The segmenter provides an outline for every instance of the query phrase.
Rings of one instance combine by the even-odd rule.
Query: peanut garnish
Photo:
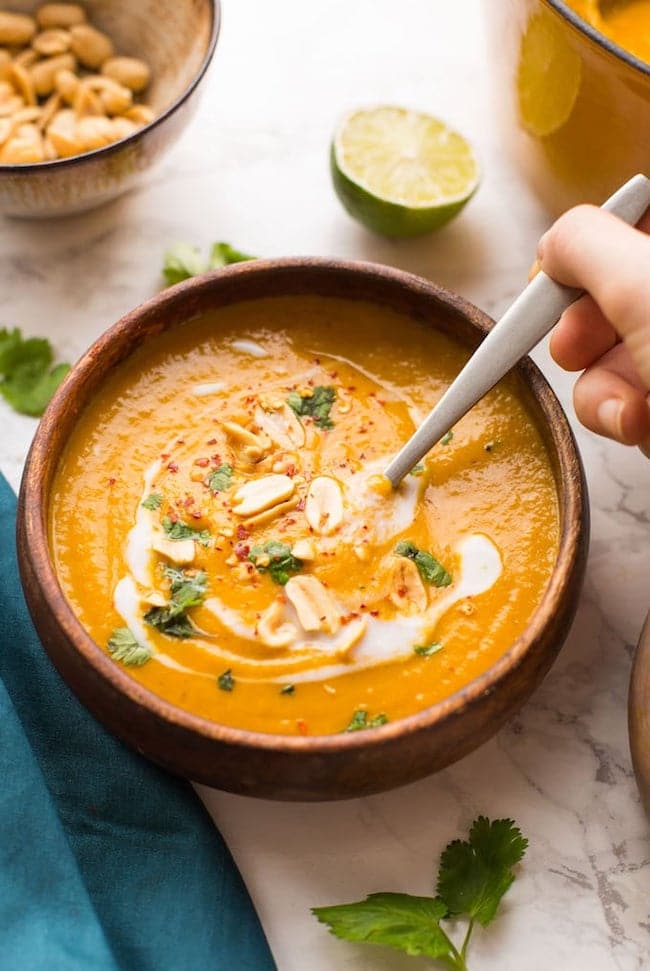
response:
[[[301,560],[308,561],[314,560],[316,556],[316,552],[313,543],[307,539],[300,539],[293,545],[292,552],[294,556]]]
[[[316,577],[309,575],[291,577],[285,586],[285,594],[295,608],[299,621],[305,631],[324,631],[330,633],[336,633],[341,627],[341,612],[333,597]]]
[[[275,600],[262,615],[257,626],[257,630],[260,638],[265,645],[274,648],[281,648],[289,646],[296,638],[298,633],[296,627],[284,619],[283,603],[279,600]]]
[[[161,536],[155,538],[152,544],[153,550],[161,554],[171,561],[179,565],[186,565],[192,563],[195,556],[195,544],[192,539],[180,540],[169,540]]]
[[[426,609],[428,601],[426,591],[422,583],[417,566],[413,561],[403,557],[395,557],[391,569],[390,577],[391,587],[389,595],[390,599],[397,607],[410,613],[422,612]]]
[[[257,479],[249,481],[239,488],[233,497],[234,511],[238,516],[244,517],[253,516],[279,504],[290,498],[293,494],[295,487],[292,479],[285,475],[275,474],[269,474]]]
[[[310,526],[317,532],[324,535],[329,535],[339,526],[343,518],[343,500],[340,486],[336,480],[328,476],[319,476],[311,482],[306,501],[305,510],[305,515]]]
[[[305,434],[304,427],[293,411],[285,402],[281,402],[279,408],[267,409],[263,407],[258,407],[255,412],[255,421],[259,428],[274,442],[281,448],[286,449],[299,448],[303,446],[305,441]]]
[[[343,633],[337,644],[337,654],[345,656],[355,646],[364,635],[367,629],[368,623],[368,617],[362,616],[353,620],[345,626]]]

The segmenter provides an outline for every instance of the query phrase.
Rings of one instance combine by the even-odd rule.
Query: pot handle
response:
[[[646,619],[638,644],[631,673],[628,698],[628,724],[630,747],[633,765],[641,797],[646,812],[650,817],[650,612]]]

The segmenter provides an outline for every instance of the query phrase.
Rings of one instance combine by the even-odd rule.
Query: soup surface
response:
[[[381,470],[458,372],[468,355],[466,348],[417,321],[371,304],[315,297],[269,298],[220,309],[149,341],[112,375],[81,417],[58,470],[51,510],[51,543],[57,571],[71,606],[94,639],[145,686],[186,710],[231,726],[284,734],[323,734],[382,724],[443,700],[491,666],[523,631],[542,596],[558,553],[558,499],[548,455],[514,378],[499,384],[394,492],[388,491]]]
[[[610,10],[603,16],[598,0],[566,0],[568,6],[572,8],[590,24],[611,40],[640,59],[650,63],[650,0],[629,0],[612,4]]]

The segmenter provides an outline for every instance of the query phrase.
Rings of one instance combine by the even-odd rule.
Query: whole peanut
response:
[[[147,64],[142,60],[130,57],[119,56],[110,58],[102,65],[102,74],[128,88],[136,94],[142,91],[150,84],[151,73]]]
[[[87,24],[81,24],[71,28],[71,49],[82,65],[89,69],[99,69],[107,59],[113,56],[114,50],[113,43],[107,35]]]
[[[43,97],[51,94],[55,87],[56,77],[58,73],[64,70],[74,71],[76,67],[76,61],[74,55],[70,53],[67,53],[40,61],[31,68],[31,75],[35,90],[38,95]]]
[[[29,43],[36,32],[36,23],[32,17],[22,14],[0,11],[0,45],[15,46],[21,46]]]
[[[33,49],[40,54],[47,57],[59,55],[65,53],[70,49],[71,43],[71,37],[69,31],[61,29],[49,29],[36,35],[32,42]]]
[[[71,3],[51,3],[41,6],[36,13],[36,18],[39,26],[44,30],[52,28],[69,28],[76,25],[85,23],[86,19],[85,11],[80,5]]]

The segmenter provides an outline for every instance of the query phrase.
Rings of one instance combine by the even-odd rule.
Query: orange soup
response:
[[[566,0],[567,4],[571,7],[590,24],[611,40],[643,61],[650,63],[650,0],[623,0],[617,3],[611,3],[603,15],[599,0]]]
[[[556,560],[559,540],[558,500],[549,457],[517,381],[506,379],[471,411],[393,493],[380,473],[468,358],[467,348],[415,320],[374,304],[316,297],[281,297],[224,307],[149,341],[115,372],[80,418],[58,470],[51,510],[51,545],[60,582],[76,614],[98,644],[147,688],[186,710],[227,725],[281,734],[323,734],[374,727],[423,709],[451,695],[493,664],[523,631],[542,596]]]

